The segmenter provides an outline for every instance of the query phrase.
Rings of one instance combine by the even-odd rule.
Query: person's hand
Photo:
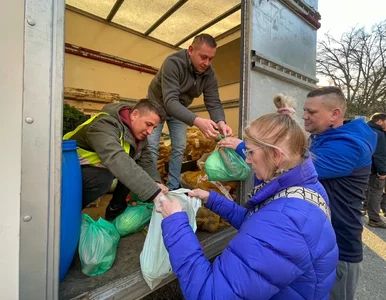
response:
[[[226,137],[218,142],[218,145],[235,150],[242,141],[241,139],[234,137]]]
[[[164,194],[168,193],[169,190],[164,184],[156,182],[159,187],[160,188],[162,193]]]
[[[209,119],[206,119],[198,117],[194,119],[193,125],[197,126],[204,135],[204,136],[208,138],[212,138],[216,137],[218,133],[217,129],[217,124],[213,121]]]
[[[382,180],[384,180],[386,177],[386,175],[381,175],[377,173],[377,177]]]
[[[196,197],[201,199],[203,204],[205,204],[207,201],[209,197],[209,192],[201,189],[194,189],[188,193],[188,196],[192,197]]]
[[[159,205],[156,207],[156,211],[162,213],[163,218],[165,218],[175,213],[180,212],[182,211],[182,207],[179,201],[178,200],[170,199],[166,197],[164,197],[159,201]]]
[[[221,135],[226,136],[231,136],[232,134],[232,129],[223,121],[219,121],[217,124],[218,129]]]

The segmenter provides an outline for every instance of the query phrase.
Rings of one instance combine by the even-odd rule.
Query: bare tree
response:
[[[386,111],[386,20],[373,26],[370,32],[366,32],[365,28],[353,28],[343,34],[339,40],[332,37],[329,33],[325,34],[325,39],[318,43],[317,68],[317,73],[328,78],[345,93],[348,103],[348,116],[361,115],[368,116],[377,111]]]

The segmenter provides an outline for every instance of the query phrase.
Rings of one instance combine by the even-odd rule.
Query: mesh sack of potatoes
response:
[[[185,157],[189,157],[192,159],[190,160],[195,160],[199,159],[202,155],[202,154],[212,152],[215,147],[216,147],[216,143],[214,140],[206,138],[204,136],[200,130],[196,128],[188,128],[187,131],[186,148],[184,154]]]
[[[170,140],[163,137],[161,137],[159,147],[159,156],[158,158],[157,167],[160,173],[161,179],[165,182],[166,182],[168,173],[165,167],[165,162],[169,162],[170,158],[171,148],[170,144]]]

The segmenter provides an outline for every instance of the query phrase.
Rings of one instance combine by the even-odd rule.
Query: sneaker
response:
[[[127,207],[126,205],[124,206],[114,206],[114,204],[110,204],[106,207],[105,218],[108,221],[112,221],[119,215],[124,212]]]
[[[369,220],[368,225],[372,227],[381,228],[386,229],[386,223],[382,221],[377,221]]]

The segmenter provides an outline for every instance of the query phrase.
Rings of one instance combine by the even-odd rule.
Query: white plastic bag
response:
[[[154,207],[148,231],[145,241],[143,249],[140,255],[141,272],[150,289],[153,289],[160,284],[162,280],[166,278],[173,273],[169,259],[169,256],[163,241],[161,223],[163,219],[162,214],[156,212]],[[193,197],[189,197],[184,194],[191,191],[188,189],[179,189],[170,192],[166,195],[168,198],[177,200],[181,203],[183,210],[187,212],[189,220],[189,223],[195,233],[197,228],[195,216],[198,210],[201,206],[201,199]]]

